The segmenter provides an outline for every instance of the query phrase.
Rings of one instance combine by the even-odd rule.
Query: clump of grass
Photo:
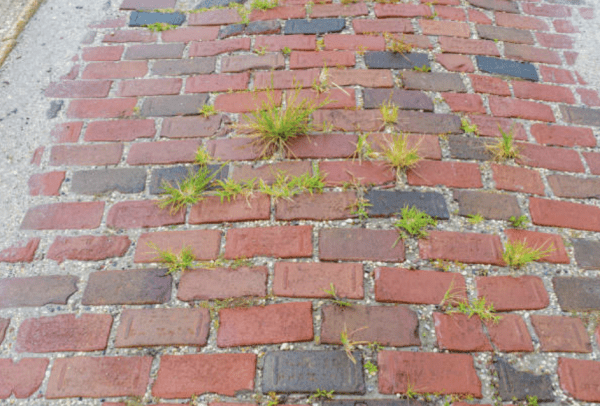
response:
[[[291,54],[292,51],[291,50],[289,47],[285,46],[286,47],[283,47],[282,51],[283,55],[287,55]]]
[[[498,126],[501,136],[497,143],[487,146],[487,149],[492,153],[494,161],[502,162],[510,159],[514,159],[519,158],[520,154],[519,147],[515,144],[514,139],[514,135],[512,127],[508,133],[503,131],[501,127]]]
[[[384,124],[384,125],[389,126],[396,124],[398,120],[398,113],[399,107],[397,106],[389,100],[389,101],[382,103],[380,107],[380,110]]]
[[[384,141],[380,146],[382,150],[381,155],[390,167],[394,168],[398,172],[413,168],[418,162],[422,159],[418,152],[420,142],[413,147],[409,147],[408,138],[405,134],[399,133],[401,134],[393,134],[384,136]]]
[[[306,173],[299,176],[290,176],[281,171],[277,173],[275,181],[270,185],[260,179],[258,184],[258,188],[260,192],[268,195],[275,199],[275,200],[281,198],[290,200],[293,197],[299,194],[307,192],[311,194],[316,193],[321,193],[325,186],[324,177],[317,168],[315,169],[313,175]]]
[[[366,370],[369,375],[373,376],[377,375],[378,369],[377,365],[373,364],[371,361],[367,361],[364,365],[364,366]]]
[[[395,38],[394,36],[389,33],[384,33],[384,38],[386,42],[386,50],[394,53],[398,53],[403,54],[411,52],[413,49],[412,45],[405,42],[404,38],[400,39]]]
[[[508,221],[509,221],[510,226],[517,229],[523,229],[527,228],[529,220],[528,219],[526,215],[522,215],[518,217],[514,216],[511,216]]]
[[[162,197],[158,204],[161,209],[170,208],[171,213],[177,212],[187,206],[195,204],[204,198],[203,196],[212,184],[217,173],[212,171],[206,166],[201,165],[197,173],[189,172],[188,176],[183,181],[178,182],[174,185],[168,182],[164,181],[162,185],[163,190]]]
[[[327,391],[325,390],[317,389],[316,392],[308,397],[308,401],[311,402],[320,399],[333,399],[334,390]]]
[[[548,248],[543,250],[531,247],[527,245],[526,241],[516,241],[512,242],[508,241],[503,254],[503,260],[510,266],[519,268],[528,263],[542,259],[551,254],[555,249],[551,243]]]
[[[360,133],[358,137],[354,154],[353,153],[353,158],[358,159],[360,163],[363,159],[376,157],[376,154],[368,140],[370,133]]]
[[[331,296],[331,299],[334,304],[341,307],[350,307],[352,306],[350,302],[349,302],[343,298],[339,297],[336,291],[335,287],[333,283],[330,283],[330,288],[328,289],[323,289],[325,293]]]
[[[201,109],[198,110],[200,115],[204,116],[206,118],[217,114],[217,112],[214,106],[215,105],[204,104]]]
[[[468,222],[471,224],[478,224],[485,220],[484,219],[479,213],[475,214],[471,214],[467,216],[468,218]]]
[[[168,267],[167,275],[179,271],[184,271],[192,267],[196,259],[192,251],[191,247],[184,246],[178,254],[174,253],[171,249],[163,250],[153,243],[149,243],[148,246],[158,255],[153,260]]]
[[[251,4],[251,9],[263,10],[264,11],[272,9],[278,6],[280,1],[276,0],[254,0]]]
[[[368,327],[363,327],[348,333],[346,325],[344,325],[344,329],[340,334],[340,340],[348,357],[352,363],[356,364],[356,360],[352,353],[357,345],[364,345],[369,344],[369,341],[355,341],[350,338],[358,331],[366,329]]]
[[[494,308],[493,304],[487,304],[484,296],[475,300],[471,303],[466,299],[466,295],[464,289],[458,289],[454,287],[454,280],[453,280],[444,296],[443,300],[440,304],[440,308],[448,314],[459,313],[465,314],[470,318],[476,314],[482,321],[491,321],[495,323],[499,321],[502,317],[494,314]]]
[[[220,201],[223,202],[226,198],[229,203],[233,199],[234,199],[238,196],[244,196],[247,200],[253,195],[256,188],[256,183],[257,183],[255,178],[245,181],[237,181],[233,179],[229,178],[224,181],[220,180],[216,180],[217,189],[215,194],[220,197]]]
[[[413,70],[415,71],[422,72],[430,72],[431,70],[431,68],[430,67],[426,65],[422,65],[421,67],[415,66],[413,66]]]
[[[404,238],[408,236],[413,236],[419,238],[424,238],[428,236],[428,233],[424,230],[429,226],[437,226],[437,221],[427,214],[419,210],[415,206],[410,207],[406,206],[401,210],[401,217],[399,220],[395,221],[393,225],[400,231],[400,238]]]
[[[280,400],[279,396],[277,396],[276,392],[270,392],[266,395],[268,395],[268,398],[266,406],[274,406],[279,404],[281,400]]]
[[[174,29],[178,27],[177,26],[172,24],[156,22],[156,23],[145,25],[146,28],[153,32],[161,32]]]
[[[265,156],[269,156],[276,152],[289,149],[288,144],[291,139],[307,134],[313,130],[313,126],[309,119],[313,112],[329,103],[327,99],[325,101],[318,103],[305,98],[299,101],[300,89],[298,87],[288,99],[286,108],[278,105],[272,89],[266,92],[267,97],[267,101],[263,102],[259,109],[244,117],[248,124],[241,127],[250,130],[251,136],[255,137],[257,142],[262,148],[261,155]]]
[[[476,135],[478,135],[478,128],[476,124],[472,124],[468,119],[463,117],[462,119],[461,117],[461,129],[466,133],[472,133]]]

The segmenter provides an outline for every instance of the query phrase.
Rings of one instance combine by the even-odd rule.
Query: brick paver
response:
[[[202,402],[217,406],[265,404],[270,391],[287,404],[302,404],[317,390],[333,391],[332,406],[466,403],[528,402],[600,402],[597,313],[600,309],[599,254],[600,97],[574,69],[578,54],[575,38],[578,17],[589,18],[595,12],[586,1],[416,0],[401,2],[354,2],[287,0],[271,9],[244,12],[206,0],[190,13],[177,0],[123,0],[117,17],[91,25],[88,39],[77,55],[78,68],[43,90],[44,98],[64,103],[64,112],[52,119],[51,144],[36,149],[34,174],[20,192],[33,196],[17,237],[0,245],[0,398],[16,405],[77,402],[96,405],[159,404]],[[323,190],[277,198],[257,191],[229,199],[218,196],[213,183],[199,200],[179,209],[159,208],[165,181],[175,187],[197,169],[196,152],[202,146],[211,156],[209,171],[221,182],[241,181],[275,187],[279,176],[323,175]],[[290,106],[296,87],[299,101],[331,101],[312,114],[312,129],[272,156],[244,126],[269,98],[278,106]],[[393,132],[404,132],[423,160],[405,171],[393,168],[381,157]],[[402,234],[394,227],[406,205],[415,207],[438,220],[419,238]],[[506,265],[504,251],[517,241],[532,249],[553,250],[518,269]],[[507,133],[513,134],[520,156],[495,163],[489,150]],[[170,272],[158,256],[160,249],[176,257],[187,247],[196,259],[186,270]],[[385,127],[380,106],[389,102],[398,107],[397,121]],[[414,48],[403,55],[386,50],[393,38]],[[152,32],[142,25],[169,22],[164,31]],[[492,305],[497,321],[487,319],[483,306]],[[365,140],[371,143],[373,154],[356,146]],[[206,105],[215,107],[215,115],[199,114]]]

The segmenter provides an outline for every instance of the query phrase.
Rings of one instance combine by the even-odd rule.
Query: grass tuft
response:
[[[517,229],[526,229],[528,226],[529,221],[526,215],[522,215],[518,217],[514,216],[511,216],[508,221],[509,221],[510,226]]]
[[[422,159],[418,152],[420,142],[413,147],[409,147],[408,138],[405,134],[400,133],[400,134],[384,135],[384,141],[380,146],[382,150],[381,154],[387,164],[393,168],[398,172],[413,168]]]
[[[263,10],[264,11],[272,9],[278,6],[280,1],[276,0],[254,0],[251,4],[251,9]]]
[[[388,101],[381,104],[380,109],[381,114],[384,125],[389,126],[396,124],[398,120],[398,113],[399,107],[390,101]]]
[[[543,250],[541,248],[537,249],[526,245],[526,241],[516,241],[512,242],[508,241],[503,254],[503,260],[510,266],[519,268],[528,263],[542,259],[546,257],[556,250],[551,243],[547,249]]]
[[[162,185],[163,190],[162,197],[158,204],[161,209],[169,207],[171,213],[175,213],[189,205],[193,205],[202,200],[205,193],[212,184],[217,172],[213,172],[206,166],[200,166],[198,172],[194,174],[190,171],[187,177],[183,181],[178,182],[174,185],[168,182],[164,181]]]
[[[275,181],[269,185],[260,178],[258,186],[260,192],[268,195],[276,200],[281,198],[290,200],[293,197],[299,194],[307,192],[311,194],[316,193],[321,193],[325,186],[324,177],[317,168],[312,176],[310,173],[305,173],[299,176],[289,176],[284,172],[280,171],[277,173]]]
[[[251,136],[253,136],[262,149],[261,155],[266,156],[270,156],[276,152],[282,152],[288,148],[289,141],[299,136],[306,135],[314,129],[310,119],[313,112],[329,103],[328,100],[318,103],[305,98],[299,101],[300,89],[298,87],[287,101],[287,107],[278,106],[272,89],[267,91],[267,101],[262,103],[261,107],[257,110],[243,117],[249,123],[241,127],[250,130]]]
[[[514,159],[519,158],[520,154],[518,146],[514,143],[514,134],[512,128],[508,133],[503,131],[501,127],[498,126],[501,136],[497,143],[487,146],[488,151],[492,153],[494,161],[503,162],[510,159]]]
[[[351,303],[338,296],[335,287],[333,283],[330,283],[330,288],[328,289],[323,289],[326,294],[330,295],[332,299],[331,299],[334,304],[341,307],[352,307]]]
[[[148,246],[158,255],[153,260],[167,266],[168,269],[167,274],[173,273],[177,271],[184,271],[192,267],[196,259],[192,251],[191,247],[184,246],[178,254],[174,253],[171,249],[165,250],[161,250],[155,243],[148,243]]]
[[[428,234],[425,230],[427,226],[437,226],[437,221],[427,214],[419,210],[415,206],[410,207],[406,206],[401,211],[401,218],[394,223],[394,227],[398,229],[401,235],[400,239],[409,236],[414,236],[418,238],[424,238],[428,236]]]
[[[215,105],[204,104],[201,109],[198,109],[199,113],[206,118],[217,114],[217,112],[214,106]]]
[[[166,23],[155,22],[157,23],[155,23],[147,25],[145,25],[146,28],[153,32],[161,32],[169,30],[176,29],[177,27],[178,26]]]

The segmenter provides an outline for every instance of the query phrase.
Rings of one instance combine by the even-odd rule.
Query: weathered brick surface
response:
[[[127,157],[127,163],[130,165],[167,164],[194,162],[197,149],[200,145],[200,140],[179,140],[177,141],[166,141],[150,143],[137,143],[132,146]]]
[[[204,93],[200,94],[173,96],[157,96],[145,98],[144,102],[143,102],[140,114],[145,117],[161,117],[170,116],[191,115],[198,114],[198,110],[208,101],[208,95]]]
[[[409,270],[401,268],[377,268],[375,271],[375,297],[377,301],[384,302],[391,302],[415,304],[440,304],[444,298],[445,293],[452,289],[459,296],[464,296],[466,291],[465,281],[463,276],[458,274],[447,273],[432,271]]]
[[[249,228],[230,229],[227,233],[226,240],[225,257],[231,259],[243,257],[265,256],[282,258],[303,257],[307,257],[312,255],[312,226],[281,226],[277,227]]]
[[[130,201],[117,203],[111,207],[108,213],[107,224],[109,227],[122,228],[134,228],[157,227],[176,224],[183,224],[186,212],[180,210],[174,213],[170,212],[169,208],[163,209],[158,208],[157,201]]]
[[[394,90],[382,89],[366,89],[363,91],[364,103],[364,108],[379,108],[382,103],[390,101],[400,108],[403,109],[413,109],[418,110],[433,111],[433,103],[430,98],[426,96],[423,92],[415,91],[409,91],[393,89]],[[448,87],[453,85],[449,82]],[[418,86],[415,80],[414,85]],[[453,80],[448,80],[450,82],[455,82]],[[404,84],[408,86],[407,82]]]
[[[57,145],[52,148],[50,156],[50,165],[55,166],[67,165],[82,166],[93,166],[114,165],[120,162],[122,154],[123,148],[122,144],[98,144],[94,145]]]
[[[600,231],[600,209],[594,206],[568,202],[536,198],[531,197],[529,204],[533,224],[552,226],[594,231]]]
[[[114,118],[127,117],[133,115],[134,109],[137,102],[136,98],[119,98],[117,99],[100,100],[92,99],[88,99],[74,100],[70,102],[67,112],[67,117],[72,118]]]
[[[498,236],[486,234],[468,233],[436,231],[431,231],[427,239],[423,239],[419,240],[419,247],[421,259],[441,259],[466,263],[477,263],[499,265],[503,265],[502,252],[502,244]]]
[[[434,323],[436,331],[438,347],[441,349],[463,352],[474,352],[491,351],[492,347],[490,341],[483,332],[482,321],[476,316],[472,317],[462,314],[445,314],[437,312],[433,314]]]
[[[15,363],[12,359],[2,358],[0,361],[0,399],[7,399],[13,394],[15,398],[27,398],[34,394],[42,384],[49,362],[47,358],[24,358]]]
[[[530,397],[534,397],[540,401],[549,401],[554,399],[551,379],[549,375],[537,375],[533,373],[519,370],[512,366],[502,358],[497,358],[494,364],[498,377],[499,385],[498,391],[500,398],[506,401],[515,399],[520,400],[526,400]]]
[[[449,215],[445,200],[441,194],[433,192],[410,192],[398,191],[370,190],[364,195],[371,205],[368,209],[369,215],[373,217],[394,215],[401,212],[404,207],[415,207],[420,210],[435,218],[442,219],[447,219]]]
[[[539,172],[515,166],[492,164],[493,177],[496,185],[496,188],[504,190],[534,194],[540,195],[544,195],[544,186]]]
[[[219,129],[223,120],[223,116],[219,114],[207,118],[199,116],[165,118],[162,124],[161,137],[172,138],[185,138],[206,137],[215,135]]]
[[[120,120],[118,121],[96,121],[89,123],[85,131],[84,140],[90,142],[132,141],[141,138],[150,138],[154,136],[156,132],[154,120]]]
[[[91,351],[102,350],[106,348],[113,319],[111,315],[93,314],[84,314],[78,317],[72,314],[49,317],[34,318],[24,320],[20,325],[17,337],[16,348],[17,352],[27,352],[40,353],[66,351]]]
[[[456,188],[478,188],[482,187],[481,176],[479,168],[477,164],[470,163],[454,162],[420,161],[415,167],[407,172],[408,183],[412,185],[431,186],[443,185]]]
[[[495,96],[489,96],[490,108],[493,116],[522,118],[532,120],[536,120],[548,122],[554,122],[555,118],[550,106],[534,102],[526,101]]]
[[[267,292],[267,269],[263,267],[244,267],[236,269],[226,269],[222,268],[189,270],[184,273],[180,280],[177,296],[180,300],[185,301],[223,299],[234,297],[255,296],[265,296]]]
[[[356,192],[332,192],[330,193],[321,193],[313,194],[305,193],[295,197],[293,200],[279,200],[276,204],[275,218],[279,220],[297,220],[301,219],[316,220],[331,220],[355,217],[355,215],[351,214],[353,204],[356,200]]]
[[[272,391],[280,393],[312,393],[319,389],[328,391],[332,390],[342,394],[363,394],[365,390],[364,377],[362,371],[362,354],[357,351],[352,353],[357,363],[352,363],[347,354],[342,351],[275,351],[266,353],[263,370],[262,392],[267,393]]]
[[[541,350],[548,352],[580,352],[587,353],[592,351],[591,343],[585,327],[581,319],[575,317],[557,316],[532,315],[531,320],[537,335],[540,340]]]
[[[324,229],[319,232],[319,255],[322,260],[327,260],[331,261],[340,260],[363,260],[400,262],[404,260],[405,256],[403,243],[399,238],[398,232],[394,230],[377,230],[333,228],[331,229]]]
[[[165,269],[140,269],[138,270],[114,271],[103,271],[95,272],[90,275],[88,283],[83,295],[82,304],[87,305],[135,304],[153,304],[164,303],[170,300],[171,294],[172,277],[166,273]]]
[[[600,309],[600,283],[597,279],[591,278],[565,277],[554,277],[553,282],[554,290],[557,296],[560,306],[563,311],[591,311]]]
[[[302,137],[298,137],[290,141],[289,146],[289,151],[288,156],[291,158],[347,158],[352,156],[356,149],[357,136],[350,134],[318,134]]]
[[[179,94],[182,84],[182,79],[174,78],[164,78],[160,79],[146,79],[122,81],[119,84],[117,95],[125,97],[130,96],[145,96],[168,95],[175,95]]]
[[[592,147],[596,146],[596,141],[591,129],[587,128],[583,128],[563,126],[554,126],[542,124],[535,124],[531,126],[531,133],[538,143],[546,145],[553,145],[569,147],[576,146]]]
[[[478,292],[478,297],[485,297],[487,303],[493,304],[496,311],[526,310],[543,309],[549,305],[549,300],[547,292],[542,281],[539,277],[530,275],[521,277],[503,276],[477,277],[476,280]]]
[[[462,55],[446,54],[437,54],[436,57],[436,61],[449,71],[462,72],[473,72],[475,68],[471,60],[467,57]]]
[[[216,58],[191,58],[193,59],[171,60],[160,60],[153,63],[152,69],[152,73],[156,75],[174,76],[196,74],[205,74],[212,73],[215,68]]]
[[[160,250],[178,253],[185,247],[190,248],[195,258],[199,260],[211,260],[216,258],[220,250],[221,232],[218,230],[187,230],[183,231],[166,231],[150,233],[143,233],[138,239],[134,261],[143,263],[152,262],[160,262],[157,258],[159,253],[152,247],[156,246]]]
[[[454,191],[454,199],[459,203],[459,215],[466,216],[479,214],[486,218],[501,220],[507,220],[512,216],[519,217],[521,213],[516,197],[511,195],[497,193],[470,191]]]
[[[331,263],[310,263],[278,262],[275,266],[273,284],[273,293],[278,296],[314,298],[325,298],[331,296],[324,291],[329,289],[333,282],[338,297],[360,299],[364,296],[362,272],[363,268],[361,264],[355,263],[345,263],[341,264]]]
[[[187,345],[202,346],[206,344],[209,331],[210,317],[207,309],[191,309],[179,308],[177,309],[125,309],[121,314],[120,323],[115,340],[115,347],[133,347],[167,345]]]
[[[31,239],[19,241],[12,245],[0,251],[0,262],[7,262],[11,263],[22,262],[32,262],[40,242],[40,238],[31,238]]]
[[[402,74],[402,81],[406,89],[416,89],[434,91],[445,91],[466,92],[466,88],[458,74],[450,73],[427,73],[412,71],[407,71]]]
[[[600,268],[600,257],[598,249],[600,244],[596,241],[583,239],[572,239],[571,241],[573,245],[575,253],[575,258],[577,262],[578,266],[584,269],[596,269]]]
[[[600,401],[600,391],[596,383],[596,377],[600,371],[600,362],[594,361],[573,359],[569,358],[559,358],[558,365],[558,374],[561,388],[576,399],[591,402],[596,402]]]
[[[321,342],[325,344],[342,344],[340,336],[345,330],[353,340],[359,341],[376,342],[382,345],[398,347],[417,346],[421,344],[418,332],[418,319],[416,313],[404,306],[371,306],[355,305],[347,309],[336,305],[329,305],[322,308]]]
[[[233,397],[239,391],[250,391],[254,389],[254,383],[256,364],[256,354],[193,354],[191,355],[165,355],[161,357],[158,375],[152,389],[152,394],[157,397],[168,398],[189,398],[193,395],[207,393],[215,393]]]
[[[78,278],[74,276],[68,276],[52,275],[50,276],[40,276],[17,278],[10,278],[0,279],[0,308],[25,307],[34,307],[43,306],[47,304],[66,304],[70,296],[77,291],[77,286]],[[29,292],[28,295],[23,295],[24,291]]]
[[[58,203],[41,205],[30,208],[26,214],[21,224],[21,229],[41,230],[52,229],[93,229],[98,227],[101,223],[105,202],[74,202],[72,203]]]
[[[221,202],[221,198],[214,196],[209,196],[191,207],[188,222],[192,224],[214,223],[259,220],[268,220],[270,217],[270,200],[268,196],[264,195],[256,195],[256,196],[245,198],[241,196],[234,198],[229,201],[226,199]]]
[[[502,314],[500,320],[496,322],[486,322],[486,327],[490,338],[493,344],[499,351],[506,352],[529,352],[533,351],[533,347],[532,340],[525,323],[521,316],[514,314]]]
[[[96,195],[113,192],[126,193],[138,193],[144,190],[146,181],[146,170],[139,168],[116,168],[112,169],[105,169],[74,172],[71,181],[71,191],[79,194]]]
[[[52,368],[46,392],[46,398],[51,399],[74,397],[94,397],[141,396],[145,393],[149,378],[152,358],[145,356],[143,357],[77,357],[56,359]]]
[[[407,393],[409,383],[414,391],[424,393],[430,391],[439,392],[443,394],[456,394],[471,395],[475,397],[481,397],[481,384],[473,364],[473,359],[470,355],[460,354],[418,353],[389,351],[381,351],[378,355],[379,377],[379,391],[384,394]]]
[[[49,85],[45,92],[45,97],[56,98],[102,98],[107,96],[112,83],[111,81],[77,81],[69,80],[71,81],[54,82]]]
[[[125,254],[131,243],[129,237],[125,236],[96,236],[64,237],[58,236],[53,242],[48,251],[47,258],[55,260],[60,263],[67,259],[72,260],[95,261],[101,260],[113,257],[119,257]]]
[[[293,342],[312,341],[313,335],[312,302],[296,302],[292,303],[275,304],[266,306],[255,306],[248,308],[224,309],[219,312],[219,327],[216,344],[220,347],[227,347],[263,344],[273,344],[287,342]]]
[[[83,126],[83,122],[78,121],[76,122],[69,122],[56,125],[51,131],[50,136],[53,143],[73,143],[78,141],[81,130]]]
[[[395,181],[395,175],[393,170],[388,166],[380,162],[366,161],[359,162],[357,161],[325,161],[319,163],[319,168],[321,173],[325,174],[325,181],[327,185],[336,186],[342,186],[344,183],[356,181],[362,184],[373,184],[378,185],[390,183]]]

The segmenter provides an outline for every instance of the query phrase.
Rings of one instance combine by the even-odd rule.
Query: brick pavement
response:
[[[600,268],[599,147],[600,97],[574,70],[572,15],[588,18],[594,11],[580,1],[568,6],[559,1],[458,0],[331,3],[290,0],[269,11],[252,10],[247,25],[233,8],[217,8],[191,13],[151,10],[177,7],[176,0],[124,0],[120,18],[92,25],[71,73],[45,91],[49,100],[64,100],[66,109],[52,132],[53,145],[40,146],[32,163],[40,167],[27,186],[39,204],[29,209],[20,227],[30,238],[0,252],[0,399],[15,397],[19,405],[42,399],[50,406],[68,398],[94,405],[173,404],[265,404],[276,395],[281,403],[303,404],[318,390],[334,391],[327,405],[401,405],[417,402],[483,404],[526,401],[533,396],[540,402],[599,402]],[[261,194],[222,202],[215,195],[177,212],[158,208],[162,181],[181,181],[193,167],[196,151],[201,145],[225,165],[218,176],[238,180],[258,177],[272,183],[275,169],[295,175],[321,170],[327,183],[324,193],[277,200]],[[327,66],[334,87],[326,92],[335,102],[314,113],[313,120],[319,131],[291,142],[289,153],[263,161],[248,136],[235,128],[272,86],[276,100],[286,98],[297,84],[303,88],[300,97],[319,98],[312,86]],[[425,160],[406,173],[397,173],[381,161],[352,159],[359,135],[368,132],[371,141],[383,137],[380,105],[388,99],[400,107],[396,130],[406,132]],[[439,219],[427,238],[401,240],[392,223],[404,205],[413,205]],[[167,250],[189,246],[197,259],[219,265],[168,275],[147,244]],[[502,253],[512,240],[543,248],[550,241],[555,249],[550,256],[517,270],[506,266]],[[487,299],[501,318],[497,322],[446,312],[441,303],[449,291],[459,300]],[[514,132],[522,157],[505,163],[493,163],[487,148],[501,135],[499,128]],[[385,32],[415,46],[406,56],[386,51]],[[350,208],[362,191],[371,204],[368,219],[360,219]],[[140,24],[171,22],[178,28],[154,34]],[[524,215],[531,221],[523,231],[510,227],[509,218]],[[331,287],[352,306],[340,308],[325,291]],[[343,351],[342,332],[356,342],[351,357]],[[197,113],[204,104],[214,105],[219,114],[206,118]],[[477,125],[479,136],[466,132],[460,118]],[[353,180],[364,186],[357,190],[340,187]]]

